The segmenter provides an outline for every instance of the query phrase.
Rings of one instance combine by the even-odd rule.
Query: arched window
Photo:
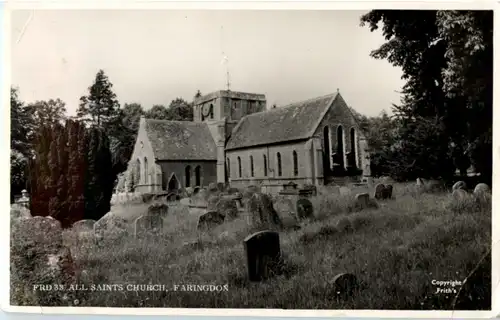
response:
[[[355,129],[351,127],[350,132],[351,151],[351,153],[352,161],[353,165],[357,167],[357,162],[356,141],[356,136]]]
[[[209,111],[210,109],[209,114],[209,118],[212,119],[214,118],[213,109],[214,111],[213,104],[210,104]]]
[[[340,124],[337,129],[337,153],[339,156],[339,160],[342,168],[344,168],[344,135],[343,128]]]
[[[277,164],[278,172],[278,176],[282,176],[282,168],[281,159],[281,155],[278,151],[277,156]]]
[[[141,171],[143,170],[141,166],[141,163],[139,159],[137,159],[137,173],[136,171],[137,175],[137,180],[139,184],[141,181]]]
[[[254,169],[253,156],[250,156],[250,171],[251,177],[254,177]]]
[[[185,171],[185,186],[186,188],[192,186],[190,185],[191,175],[191,168],[188,164],[188,166],[186,166]]]
[[[239,157],[237,158],[238,162],[238,172],[240,179],[242,176],[242,171],[241,158]]]
[[[267,176],[268,175],[267,170],[267,159],[266,155],[263,155],[263,159],[264,167],[263,165],[264,171],[264,176]]]
[[[324,152],[324,159],[326,167],[327,168],[331,168],[331,155],[330,140],[330,136],[329,127],[327,126],[325,126],[323,130],[323,134]]]
[[[230,172],[231,174],[230,167],[230,162],[229,158],[226,159],[227,167],[227,176],[230,177]]]
[[[201,186],[201,167],[199,166],[198,165],[195,169],[195,185],[197,186]]]
[[[148,178],[148,164],[147,159],[148,158],[144,157],[144,178],[145,184],[147,184],[149,179]]]
[[[294,149],[293,154],[293,170],[294,176],[298,176],[298,156],[296,151]]]

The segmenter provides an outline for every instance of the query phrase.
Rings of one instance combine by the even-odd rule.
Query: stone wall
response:
[[[231,187],[241,188],[250,185],[261,185],[266,186],[270,190],[281,190],[282,185],[292,181],[298,184],[313,183],[313,178],[311,174],[311,170],[310,155],[306,145],[306,141],[299,141],[299,142],[237,150],[226,151],[226,164],[229,163],[230,175],[229,173]],[[294,175],[293,152],[295,151],[297,155],[297,164],[298,174]],[[281,156],[281,177],[278,173],[278,152]],[[254,157],[253,158],[254,175],[251,174],[250,156]],[[238,156],[241,160],[241,178],[239,175]],[[265,171],[264,159],[265,155],[267,162],[267,175]]]

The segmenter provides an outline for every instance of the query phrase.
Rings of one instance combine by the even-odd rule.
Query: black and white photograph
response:
[[[218,9],[88,9],[18,9],[9,11],[10,105],[10,307],[70,307],[85,313],[86,308],[139,308],[242,309],[314,310],[492,311],[492,287],[493,93],[494,9],[374,7],[362,10]]]

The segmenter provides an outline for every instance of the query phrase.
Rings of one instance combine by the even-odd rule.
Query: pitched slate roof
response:
[[[307,100],[291,104],[286,106],[248,115],[241,119],[240,123],[236,126],[226,146],[226,150],[276,143],[309,138],[312,136],[317,126],[328,108],[332,103],[337,93],[328,95]]]
[[[216,146],[208,127],[207,123],[199,123],[188,121],[174,121],[150,119],[145,119],[145,127],[147,135],[152,146],[156,160],[216,160]]]

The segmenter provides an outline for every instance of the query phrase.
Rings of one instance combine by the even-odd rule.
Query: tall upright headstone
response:
[[[243,240],[246,254],[249,280],[252,281],[261,281],[270,278],[276,272],[281,260],[281,256],[279,234],[273,231],[265,230],[252,234]]]

